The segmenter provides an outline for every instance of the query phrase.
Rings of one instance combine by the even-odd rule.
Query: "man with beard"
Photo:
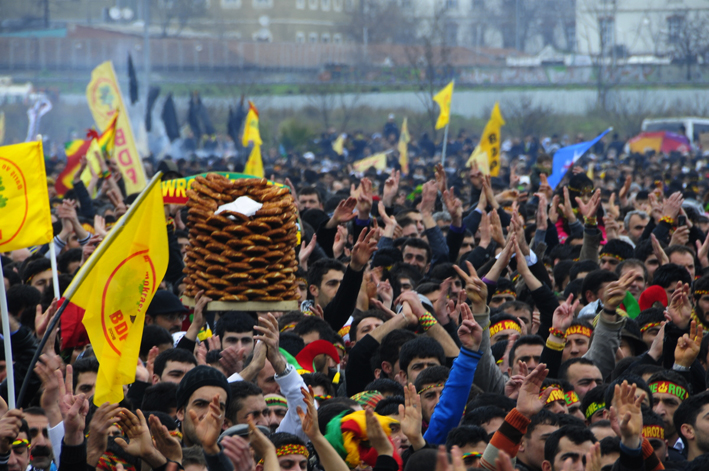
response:
[[[682,403],[688,396],[689,387],[687,381],[679,374],[673,371],[665,370],[654,374],[649,378],[648,383],[653,396],[653,411],[661,417],[664,423],[664,437],[670,447],[682,452],[683,445],[676,428],[674,424],[674,414]]]
[[[25,418],[29,428],[30,448],[30,462],[34,469],[45,470],[51,469],[53,462],[53,453],[52,444],[49,438],[49,421],[44,410],[38,407],[32,407],[24,410]]]
[[[693,286],[694,312],[698,320],[702,323],[706,330],[709,326],[709,319],[706,318],[709,313],[709,276],[705,276],[695,281]]]
[[[183,377],[177,389],[177,418],[182,423],[183,442],[184,446],[202,445],[202,441],[195,431],[195,420],[191,415],[192,410],[196,415],[196,420],[201,420],[209,411],[210,404],[215,398],[219,401],[220,414],[224,414],[227,405],[230,401],[230,388],[226,378],[218,369],[200,365],[187,372]]]

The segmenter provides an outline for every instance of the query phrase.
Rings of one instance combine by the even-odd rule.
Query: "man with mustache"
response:
[[[49,421],[43,409],[36,407],[32,407],[24,410],[25,418],[29,428],[30,450],[30,463],[34,469],[41,470],[51,470],[54,455],[48,431],[49,427]]]

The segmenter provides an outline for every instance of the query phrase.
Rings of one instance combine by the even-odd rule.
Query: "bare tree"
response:
[[[512,100],[508,100],[501,104],[501,107],[508,132],[515,136],[540,135],[548,131],[553,121],[553,112],[551,108],[540,103],[535,104],[531,96],[527,95],[523,95],[518,99]]]
[[[415,39],[416,21],[411,14],[407,13],[406,8],[399,5],[396,1],[386,0],[360,0],[359,9],[350,16],[350,20],[345,29],[349,37],[356,42],[362,44],[381,44],[390,43],[405,44]]]
[[[446,39],[446,21],[447,17],[445,7],[441,2],[434,2],[432,15],[419,21],[418,35],[416,41],[405,46],[404,49],[408,64],[412,71],[412,76],[417,96],[424,106],[425,112],[431,127],[432,136],[436,136],[435,124],[439,113],[438,106],[431,98],[453,78],[452,56],[452,49]]]
[[[691,65],[697,63],[699,58],[705,55],[709,50],[709,32],[706,27],[709,17],[703,13],[685,11],[667,20],[670,23],[667,34],[667,42],[671,49],[673,60],[677,63],[686,65],[686,77],[687,81],[691,81]]]
[[[168,37],[168,30],[173,21],[177,22],[178,29],[175,36],[179,36],[184,28],[190,20],[205,15],[207,10],[207,0],[154,0],[155,2],[153,9],[157,14],[162,30],[163,37]]]

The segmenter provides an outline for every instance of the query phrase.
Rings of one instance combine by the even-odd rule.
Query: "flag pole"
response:
[[[56,249],[53,238],[49,245],[51,266],[52,272],[52,276],[54,293],[54,297],[58,300],[61,296],[58,277],[57,263],[56,256]],[[35,137],[37,141],[42,142],[42,136],[43,135],[39,134]]]
[[[96,262],[107,249],[110,245],[110,240],[118,236],[118,235],[140,205],[154,185],[161,182],[162,172],[158,171],[139,195],[130,207],[127,213],[117,221],[103,242],[109,242],[100,244],[96,249],[89,259],[80,269],[74,277],[73,281],[67,288],[64,294],[64,301],[48,324],[47,329],[39,344],[29,365],[28,372],[24,379],[17,401],[21,405],[29,383],[29,379],[36,363],[46,344],[50,335],[56,326],[62,314],[81,281]],[[4,294],[4,282],[1,289],[0,294]],[[8,370],[8,382],[10,377]],[[5,317],[3,314],[3,324]]]
[[[8,405],[9,409],[16,409],[15,398],[15,389],[14,372],[10,330],[9,319],[9,314],[6,295],[5,285],[2,281],[0,284],[0,308],[2,319],[3,339],[5,355],[7,379],[8,397]],[[0,272],[2,272],[2,262],[0,258]],[[31,374],[31,370],[26,373],[28,378]]]
[[[445,167],[445,160],[447,144],[448,131],[449,127],[449,123],[447,123],[445,127],[444,134],[444,136],[442,150],[441,164]]]

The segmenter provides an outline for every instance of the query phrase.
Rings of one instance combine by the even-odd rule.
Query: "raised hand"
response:
[[[558,220],[559,214],[558,209],[560,205],[559,200],[559,195],[554,195],[549,209],[548,216],[550,221],[555,225]]]
[[[356,204],[359,219],[364,220],[368,219],[373,202],[372,181],[365,177],[360,181],[360,185],[356,191],[357,205]]]
[[[468,298],[471,302],[474,311],[478,314],[484,313],[486,309],[488,292],[487,285],[479,278],[475,269],[469,261],[465,261],[468,268],[469,274],[466,274],[461,268],[456,265],[453,266],[456,272],[465,283],[465,291]]]
[[[310,256],[314,250],[317,244],[317,236],[314,234],[311,238],[310,242],[308,244],[304,239],[302,243],[299,254],[299,266],[305,270],[307,270],[308,264],[308,260]]]
[[[471,351],[479,351],[482,340],[483,329],[474,319],[472,312],[466,303],[462,303],[460,306],[460,310],[462,321],[460,326],[458,329],[458,336],[461,342],[462,346]]]
[[[642,428],[643,424],[641,407],[643,399],[642,395],[636,398],[635,392],[637,388],[636,384],[630,385],[624,380],[622,384],[616,384],[611,409],[611,425],[616,434],[621,437],[621,442],[629,448],[634,449],[639,448],[642,442]]]
[[[90,423],[89,429],[91,432],[87,440],[87,464],[94,467],[98,464],[99,459],[107,449],[108,431],[113,425],[121,419],[118,413],[122,410],[118,404],[110,404],[106,402],[99,407],[94,414]]]
[[[22,422],[24,415],[22,411],[18,409],[12,409],[5,414],[0,420],[0,453],[8,455],[11,451],[11,446],[14,440],[16,439],[22,425]]]
[[[548,227],[548,201],[545,194],[541,192],[535,194],[539,200],[538,208],[536,215],[536,225],[538,230],[546,231]]]
[[[426,214],[431,215],[434,211],[435,203],[438,191],[435,181],[428,181],[423,184],[422,193],[422,197],[420,206],[420,210],[422,214]]]
[[[344,252],[347,255],[345,245],[346,245],[348,232],[346,227],[338,224],[337,228],[337,232],[335,235],[333,245],[333,254],[335,259],[338,259]]]
[[[352,250],[351,256],[350,267],[355,271],[362,271],[368,263],[371,257],[377,249],[377,245],[380,231],[372,229],[364,228],[361,232]]]
[[[451,224],[455,227],[462,227],[462,216],[463,212],[462,201],[455,196],[454,189],[452,186],[449,190],[444,190],[442,193],[443,201],[447,209],[451,216]]]
[[[598,188],[593,194],[589,200],[588,203],[584,203],[579,197],[576,197],[576,201],[578,205],[579,211],[583,216],[587,218],[591,218],[596,216],[601,199],[601,192]],[[567,187],[565,187],[565,194],[568,193]]]
[[[232,463],[235,470],[251,470],[255,469],[255,465],[249,444],[249,442],[238,436],[227,436],[222,439],[221,443],[224,453]],[[265,455],[263,460],[267,461],[268,459]],[[273,457],[275,457],[275,450],[273,450]]]
[[[544,364],[539,364],[532,372],[527,375],[519,391],[516,409],[523,415],[529,419],[543,409],[547,399],[551,393],[551,389],[547,388],[540,396],[540,392],[542,383],[547,376],[549,371]]]
[[[402,431],[414,448],[415,451],[425,446],[425,441],[421,432],[422,422],[422,417],[421,400],[413,384],[409,384],[404,387],[405,395],[405,405],[399,405],[399,417]]]
[[[665,199],[662,208],[662,216],[669,218],[675,221],[682,207],[684,200],[682,196],[681,192],[674,192],[670,197]]]
[[[633,281],[633,274],[627,271],[618,281],[612,282],[608,285],[603,295],[603,302],[604,310],[611,311],[615,311],[623,300],[629,287]]]
[[[681,337],[678,340],[674,355],[676,364],[685,367],[690,367],[699,354],[700,349],[703,337],[703,327],[694,320],[691,320],[690,334],[685,334]]]
[[[382,195],[382,201],[384,205],[389,207],[393,206],[396,196],[398,192],[399,185],[401,172],[398,170],[394,170],[391,174],[389,178],[385,181],[383,190]]]
[[[447,186],[447,176],[441,163],[435,165],[434,169],[436,185],[439,192],[442,193],[446,190]]]
[[[653,250],[653,253],[656,257],[660,265],[664,265],[669,263],[669,258],[665,252],[662,248],[658,240],[654,234],[651,234],[651,238]]]
[[[659,361],[662,355],[663,351],[663,347],[665,335],[665,326],[668,321],[663,321],[658,332],[653,341],[648,351],[648,355],[654,359],[655,361]]]
[[[314,400],[314,394],[311,387],[309,385],[308,389],[301,387],[301,391],[307,410],[304,412],[300,406],[297,406],[297,413],[301,421],[303,431],[311,441],[315,441],[318,437],[322,435],[318,426],[317,413]]]
[[[224,415],[220,408],[219,395],[215,395],[210,403],[208,412],[200,419],[194,410],[189,411],[190,416],[195,428],[196,436],[200,437],[202,446],[205,452],[211,455],[217,455],[220,450],[217,441],[221,432],[224,419]]]
[[[371,407],[366,407],[366,419],[367,435],[371,445],[377,452],[378,455],[394,456],[394,448],[392,442],[391,442],[383,429],[382,425],[376,417]]]
[[[689,285],[678,282],[675,290],[673,293],[668,306],[667,311],[669,318],[678,328],[685,329],[689,324],[691,318],[692,306],[689,299],[689,293],[690,289]]]
[[[69,408],[66,412],[64,419],[64,425],[65,431],[64,440],[67,445],[78,446],[84,442],[84,433],[86,417],[89,411],[89,403],[84,394],[73,395],[68,393],[63,401]]]
[[[279,337],[280,333],[278,327],[278,322],[274,316],[270,312],[265,316],[260,316],[258,320],[259,324],[255,326],[255,330],[260,334],[254,336],[254,340],[261,340],[267,347],[267,357],[277,374],[282,374],[288,365],[279,350]]]
[[[676,228],[670,240],[670,245],[686,245],[689,240],[689,236],[690,228],[686,226],[680,226]]]
[[[561,210],[568,222],[570,224],[574,223],[577,219],[572,207],[568,187],[564,187],[563,191],[564,197],[564,202],[559,207],[560,211]]]
[[[330,229],[334,228],[340,224],[347,222],[355,218],[357,214],[353,212],[357,205],[357,199],[353,197],[350,197],[345,200],[340,201],[327,224],[326,227]]]
[[[565,332],[569,327],[574,318],[575,311],[579,304],[579,300],[573,301],[574,296],[572,292],[564,303],[560,304],[553,313],[552,326],[555,328]]]
[[[148,419],[149,425],[149,429],[154,441],[156,449],[166,458],[171,461],[182,462],[182,447],[180,441],[175,437],[170,434],[166,426],[162,424],[156,416],[152,415]]]

